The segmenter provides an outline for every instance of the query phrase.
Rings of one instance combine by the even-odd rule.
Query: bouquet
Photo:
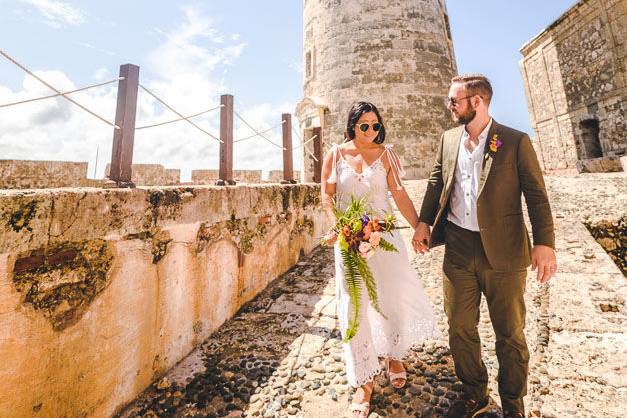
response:
[[[356,199],[352,195],[349,204],[345,211],[335,210],[336,222],[332,230],[337,234],[339,247],[344,269],[347,288],[353,308],[351,319],[343,341],[348,342],[356,333],[359,325],[358,321],[359,315],[361,290],[364,285],[373,308],[385,318],[379,307],[376,284],[371,269],[366,261],[379,249],[386,251],[398,251],[393,245],[382,237],[384,232],[388,232],[394,227],[395,217],[390,214],[380,219],[368,212],[364,199]]]

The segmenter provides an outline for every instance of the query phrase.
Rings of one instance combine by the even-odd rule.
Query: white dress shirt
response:
[[[474,231],[479,231],[477,215],[477,202],[479,181],[486,142],[489,130],[492,124],[492,118],[479,136],[479,142],[472,153],[466,148],[465,144],[469,139],[468,131],[464,130],[459,146],[457,163],[455,171],[455,179],[450,201],[450,209],[447,219],[450,221],[463,228]]]

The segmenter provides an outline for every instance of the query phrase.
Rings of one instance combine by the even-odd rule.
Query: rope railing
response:
[[[62,97],[108,125],[114,127],[110,171],[108,177],[120,187],[133,187],[132,175],[133,167],[133,143],[137,131],[185,121],[201,132],[220,143],[219,159],[220,169],[220,179],[216,184],[235,184],[233,177],[233,144],[260,137],[273,146],[283,151],[283,183],[294,183],[293,170],[293,151],[300,148],[314,160],[314,181],[320,181],[320,154],[325,143],[320,128],[314,128],[314,135],[304,142],[302,134],[293,126],[291,113],[281,113],[282,122],[267,128],[256,128],[233,108],[233,95],[223,93],[220,97],[221,104],[186,116],[145,86],[139,82],[139,66],[132,64],[121,65],[119,76],[113,79],[66,91],[62,91],[36,74],[4,51],[0,50],[2,56],[30,76],[54,92],[44,96],[24,99],[8,103],[0,104],[1,109],[58,97]],[[73,99],[68,95],[118,82],[116,113],[114,123]],[[151,121],[141,126],[136,126],[135,121],[138,111],[138,92],[139,88],[167,109],[175,114],[177,118],[160,121]],[[218,137],[197,124],[191,119],[204,115],[220,108],[220,133]],[[233,141],[233,120],[234,116],[254,133]],[[281,142],[270,139],[275,135],[269,133],[281,126],[282,135]],[[313,153],[305,145],[316,140]],[[292,138],[296,138],[298,145],[293,147]]]
[[[189,117],[186,117],[179,112],[160,98],[146,87],[140,83],[139,87],[151,96],[160,103],[178,116],[179,116],[180,120],[184,120],[193,126],[213,139],[221,143],[223,142],[222,140],[204,129],[192,121],[191,121]]]
[[[297,146],[293,147],[293,150],[303,148],[306,153],[308,154],[317,162],[319,161],[317,157],[305,147],[306,144],[316,139],[318,135],[313,135],[313,136],[308,139],[308,140],[303,142],[299,136],[300,142]]]
[[[242,138],[232,141],[235,143],[241,142],[246,140],[251,139],[273,130],[280,126],[281,126],[285,123],[283,120],[282,122],[258,133]]]
[[[58,96],[62,97],[94,116],[100,120],[116,129],[120,129],[120,127],[101,116],[79,103],[73,99],[67,96],[68,93],[62,92],[35,74],[30,70],[16,60],[12,57],[2,50],[0,50],[0,55],[4,56],[8,60],[21,69],[29,75],[50,89],[56,92]]]
[[[240,115],[235,111],[233,111],[233,114],[241,121],[252,130],[254,131],[256,135],[254,136],[259,136],[274,146],[277,147],[281,149],[285,149],[283,146],[275,143],[264,135],[264,134],[256,129],[250,124]]]
[[[22,100],[20,101],[3,104],[0,104],[0,108],[8,107],[16,105],[28,103],[43,100],[83,91],[117,82],[124,79],[124,77],[117,77],[117,78],[104,82],[88,86],[73,90],[46,96]]]
[[[134,129],[138,130],[150,128],[160,126],[177,122],[196,117],[224,107],[224,105],[220,105],[210,109],[193,114],[188,116],[175,119],[163,122],[147,125],[137,127]]]
[[[301,138],[300,144],[293,148],[294,149],[298,149],[305,146],[307,144],[312,141],[316,138],[317,138],[317,135],[313,135],[313,136],[308,139],[308,140],[303,142]]]

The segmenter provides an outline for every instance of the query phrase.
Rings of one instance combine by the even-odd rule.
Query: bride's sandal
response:
[[[386,374],[391,385],[395,388],[399,389],[404,387],[407,381],[407,374],[405,369],[401,372],[390,372],[390,359],[386,357],[385,362]],[[402,367],[402,363],[401,364]]]
[[[369,414],[370,410],[370,406],[369,402],[366,402],[362,403],[351,403],[350,407],[350,411],[355,415],[352,415],[356,418],[367,418]]]
[[[354,418],[367,418],[369,414],[370,410],[370,401],[363,401],[365,402],[358,403],[352,402],[349,409],[352,414]],[[364,393],[364,399],[366,396],[366,394],[369,394],[368,398],[372,397],[372,392],[374,388],[372,384],[369,386],[364,385],[361,388]],[[368,392],[365,388],[368,387]]]

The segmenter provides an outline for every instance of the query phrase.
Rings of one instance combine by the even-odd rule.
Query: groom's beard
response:
[[[474,110],[468,110],[468,111],[464,113],[460,113],[456,115],[453,112],[453,120],[457,123],[461,125],[466,125],[472,121],[475,117],[476,115],[476,111]]]

